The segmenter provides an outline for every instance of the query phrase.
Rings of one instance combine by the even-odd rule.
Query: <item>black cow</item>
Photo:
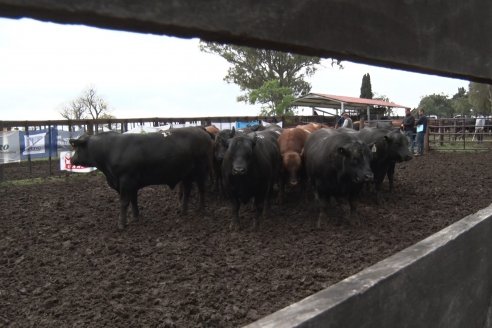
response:
[[[237,135],[243,135],[244,133],[242,129],[236,130],[233,126],[232,129],[225,129],[218,132],[215,137],[214,144],[214,165],[215,183],[216,191],[223,195],[222,180],[222,163],[226,152],[229,146],[230,139]]]
[[[346,133],[333,129],[319,129],[312,133],[307,139],[304,148],[303,157],[305,164],[306,174],[313,189],[320,208],[319,216],[317,222],[318,229],[320,227],[322,219],[326,216],[326,210],[333,196],[339,201],[347,197],[350,207],[349,223],[358,223],[356,208],[356,201],[362,187],[365,182],[372,181],[373,175],[370,166],[371,155],[369,147],[357,137],[357,133]]]
[[[376,199],[379,204],[381,201],[381,186],[385,176],[388,176],[390,193],[393,189],[395,166],[397,162],[409,161],[412,157],[406,136],[401,133],[399,129],[377,128],[373,128],[367,127],[359,131],[359,137],[367,144],[374,145],[371,147],[372,153],[371,168],[374,175],[374,180],[376,192]]]
[[[271,139],[268,132],[263,131],[247,135],[237,135],[230,139],[228,148],[225,154],[222,166],[223,185],[225,191],[231,202],[232,212],[232,217],[231,228],[239,229],[239,210],[241,202],[245,204],[252,198],[254,198],[256,213],[253,225],[256,229],[259,224],[259,219],[261,215],[266,216],[273,186],[277,179],[281,161],[280,153],[276,141]]]
[[[167,184],[173,189],[178,183],[182,182],[182,211],[184,215],[187,211],[188,201],[193,181],[197,183],[200,195],[200,210],[204,209],[204,186],[212,164],[212,141],[209,135],[201,128],[191,127],[187,128],[175,129],[162,133],[130,134],[121,134],[113,132],[109,132],[91,136],[87,135],[82,136],[78,139],[70,139],[70,143],[75,151],[72,161],[74,165],[97,167],[106,177],[108,185],[120,194],[120,214],[118,227],[123,230],[127,223],[127,208],[131,202],[134,219],[138,221],[139,213],[137,198],[138,190],[148,185]]]

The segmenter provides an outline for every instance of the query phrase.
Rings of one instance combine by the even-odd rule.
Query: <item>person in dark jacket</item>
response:
[[[417,122],[416,121],[417,133],[416,141],[417,147],[417,154],[414,155],[416,156],[422,156],[424,153],[424,144],[425,134],[427,130],[428,119],[426,115],[425,114],[424,109],[421,108],[419,111],[419,118]]]
[[[415,119],[413,115],[411,115],[411,113],[410,108],[406,108],[405,112],[405,116],[401,125],[405,136],[406,136],[408,140],[409,149],[413,155],[414,152],[415,131],[414,133],[415,126]]]
[[[335,127],[336,129],[342,127],[345,119],[344,116],[345,112],[344,112],[337,121]]]

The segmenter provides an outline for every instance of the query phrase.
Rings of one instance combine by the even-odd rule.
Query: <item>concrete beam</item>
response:
[[[173,35],[186,38],[197,37],[207,40],[289,51],[302,54],[336,58],[375,65],[466,79],[492,84],[492,40],[487,33],[492,30],[492,2],[480,0],[455,0],[443,1],[409,0],[402,1],[386,0],[361,1],[357,0],[277,0],[266,1],[198,0],[163,1],[153,0],[130,1],[124,0],[100,1],[96,0],[76,1],[38,0],[0,0],[0,16],[14,18],[28,17],[36,19],[61,23],[77,23],[101,27],[149,33]]]

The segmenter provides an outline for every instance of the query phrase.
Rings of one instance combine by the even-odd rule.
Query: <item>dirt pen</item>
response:
[[[50,176],[47,160],[32,161],[30,170],[27,162],[4,165],[4,180],[1,184],[0,205],[3,209],[0,228],[0,309],[0,326],[19,327],[33,326],[42,327],[64,326],[119,327],[140,326],[163,327],[236,327],[250,323],[337,283],[435,233],[466,216],[488,206],[492,198],[492,153],[485,145],[482,152],[430,152],[421,157],[397,165],[394,192],[384,194],[384,204],[377,206],[373,195],[365,191],[359,207],[363,219],[361,226],[351,226],[338,220],[345,207],[331,209],[331,220],[324,223],[321,229],[315,229],[316,205],[311,197],[305,202],[297,190],[288,190],[286,204],[273,203],[270,217],[260,225],[260,231],[252,231],[250,225],[253,212],[248,206],[241,210],[242,231],[232,233],[228,228],[230,221],[228,203],[210,190],[207,194],[207,216],[201,217],[192,210],[189,216],[183,218],[177,213],[178,199],[175,192],[164,186],[155,186],[142,189],[139,194],[144,221],[131,224],[125,232],[118,232],[116,227],[119,204],[117,194],[107,186],[104,176],[99,173],[77,174],[59,172],[57,161],[53,161]]]

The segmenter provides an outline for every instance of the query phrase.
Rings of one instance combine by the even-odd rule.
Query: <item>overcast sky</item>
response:
[[[40,22],[28,19],[16,20],[0,18],[0,120],[26,120],[61,119],[59,112],[63,104],[78,97],[87,87],[92,86],[109,103],[113,115],[119,118],[144,117],[169,117],[257,115],[261,107],[236,102],[240,87],[222,81],[229,66],[220,56],[200,52],[198,45],[200,40],[106,30],[77,25],[63,25]],[[370,74],[373,93],[385,95],[393,102],[410,107],[417,107],[422,96],[437,93],[452,96],[461,87],[469,88],[467,81],[382,68],[347,62],[343,62],[344,69],[332,68],[329,60],[323,60],[322,65],[313,77],[308,80],[312,85],[312,92],[356,97],[360,95],[362,76],[366,73]],[[310,114],[310,110],[305,110],[304,114]]]

